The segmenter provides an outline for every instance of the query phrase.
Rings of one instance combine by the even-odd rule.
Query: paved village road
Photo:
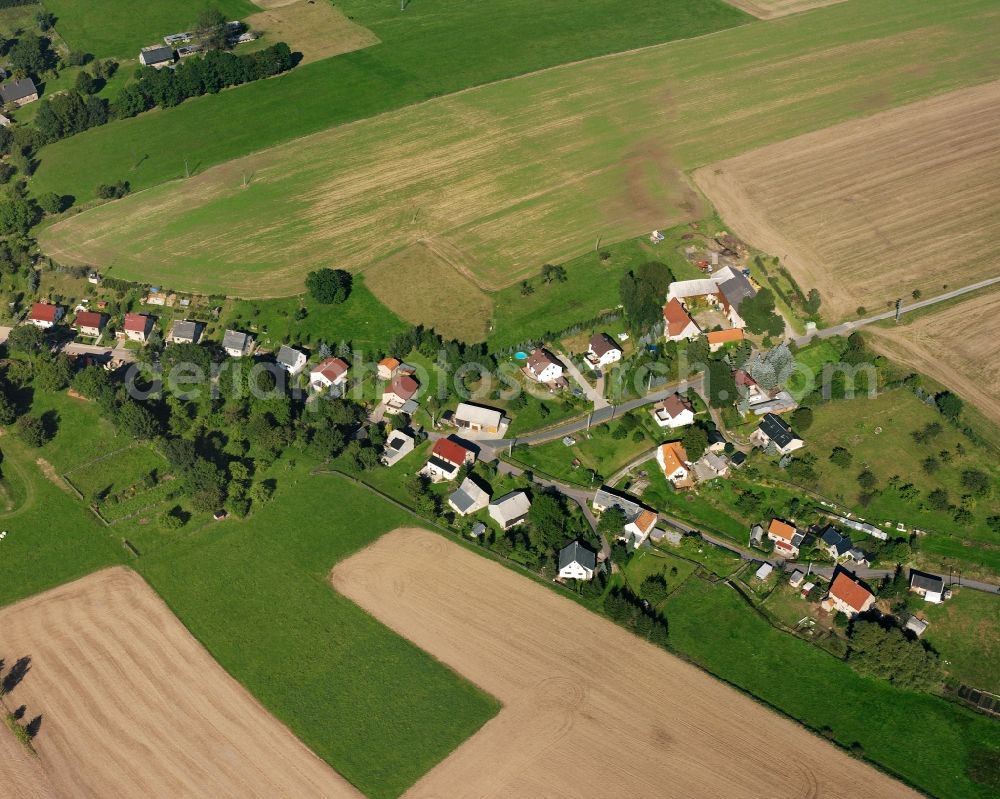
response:
[[[848,322],[832,327],[819,330],[812,334],[804,336],[792,337],[793,341],[798,345],[804,345],[814,338],[823,339],[841,335],[848,335],[858,328],[881,321],[894,318],[896,313],[894,309],[859,320]],[[1000,283],[1000,276],[996,276],[956,289],[947,292],[928,299],[901,306],[900,313],[903,314],[927,307]]]

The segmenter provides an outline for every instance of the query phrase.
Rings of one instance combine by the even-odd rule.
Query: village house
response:
[[[174,59],[174,52],[172,48],[167,46],[152,46],[150,47],[142,48],[139,55],[139,61],[144,66],[160,69],[173,63]]]
[[[333,357],[326,359],[311,369],[309,378],[312,389],[316,391],[324,391],[336,387],[341,387],[346,384],[349,364],[341,358]]]
[[[526,375],[537,382],[550,385],[563,381],[563,364],[553,355],[543,348],[538,348],[531,353],[528,359],[524,370]]]
[[[490,503],[488,507],[488,514],[498,524],[502,530],[506,531],[526,521],[531,504],[527,494],[523,491],[513,491]]]
[[[839,571],[830,586],[829,593],[825,605],[830,608],[843,613],[851,618],[870,609],[875,601],[875,597],[852,573],[845,571]]]
[[[383,393],[382,402],[385,407],[385,413],[389,415],[396,415],[400,413],[412,414],[418,407],[416,402],[413,398],[419,389],[419,384],[413,376],[400,374],[395,377]]]
[[[779,387],[767,391],[760,387],[748,372],[742,369],[736,369],[733,374],[737,388],[746,404],[746,409],[758,416],[762,416],[768,413],[786,413],[798,407],[797,403],[789,392]]]
[[[81,336],[96,338],[100,336],[106,323],[107,319],[105,314],[85,310],[81,310],[76,315],[74,326]]]
[[[694,485],[688,465],[686,451],[680,442],[667,442],[658,447],[656,456],[657,462],[663,471],[665,478],[676,488],[690,488]]]
[[[727,330],[711,331],[707,333],[706,338],[710,349],[713,354],[727,345],[739,343],[746,339],[742,328],[733,328]]]
[[[653,418],[660,427],[674,429],[692,424],[694,420],[694,411],[691,402],[685,397],[675,392],[653,407],[651,411]]]
[[[784,558],[796,558],[799,554],[799,548],[804,538],[804,534],[796,529],[793,525],[778,519],[772,519],[767,532],[767,538],[774,542],[774,551]]]
[[[754,524],[751,528],[749,537],[748,546],[760,548],[763,548],[763,542],[765,535],[765,529],[759,524]]]
[[[571,579],[588,581],[593,578],[597,563],[596,553],[578,541],[574,541],[561,549],[558,556],[558,575],[560,579]]]
[[[226,330],[222,340],[222,347],[226,354],[234,358],[240,358],[246,356],[251,352],[254,340],[248,333],[232,330]]]
[[[484,434],[501,438],[505,435],[511,421],[499,410],[462,401],[457,407],[453,415],[453,422],[461,430],[464,436],[475,437]]]
[[[127,339],[142,343],[146,342],[153,326],[153,318],[147,315],[138,313],[127,313],[124,318],[123,329],[124,334]]]
[[[171,326],[168,338],[169,343],[182,344],[196,344],[201,334],[201,326],[198,322],[189,320],[175,320]]]
[[[647,508],[632,498],[618,494],[607,488],[603,487],[596,491],[591,503],[595,512],[602,514],[611,508],[618,508],[624,516],[624,524],[621,532],[615,535],[617,539],[638,548],[651,535],[658,517],[656,512]]]
[[[415,444],[415,439],[407,433],[400,430],[394,430],[389,433],[382,452],[381,461],[387,467],[392,466],[408,454],[413,451]]]
[[[458,489],[451,493],[447,500],[448,505],[460,516],[465,516],[479,511],[486,507],[490,500],[490,493],[480,485],[471,476],[464,479]]]
[[[733,328],[745,328],[745,322],[738,313],[743,300],[755,296],[756,290],[742,271],[728,266],[714,273],[711,277],[684,281],[676,281],[669,286],[667,298],[669,303],[675,300],[679,302],[691,298],[699,298],[712,304],[724,313]]]
[[[835,560],[845,558],[852,548],[853,544],[849,537],[843,536],[833,525],[828,525],[823,530],[819,538],[822,545],[826,550],[829,556]]]
[[[789,579],[789,583],[792,588],[799,588],[805,577],[805,573],[799,569],[795,569],[791,574]]]
[[[620,347],[605,333],[597,333],[590,340],[588,350],[585,358],[588,364],[595,370],[600,370],[620,361],[623,353]]]
[[[726,458],[707,449],[702,456],[693,466],[695,476],[699,482],[705,482],[716,479],[728,477],[729,463]]]
[[[716,428],[708,431],[707,435],[708,443],[707,447],[709,451],[719,454],[725,452],[727,440]]]
[[[276,363],[290,375],[294,376],[300,373],[306,365],[308,359],[305,353],[283,344],[279,349],[275,357]]]
[[[41,329],[47,329],[51,328],[63,318],[65,312],[63,308],[55,304],[47,303],[34,303],[27,318],[27,322]]]
[[[772,443],[778,453],[784,455],[804,447],[804,441],[795,434],[787,423],[779,417],[771,413],[767,413],[761,420],[758,427],[750,436],[750,442],[755,446],[766,450]]]
[[[911,569],[910,574],[910,591],[922,597],[926,601],[933,604],[939,604],[943,602],[946,596],[944,581],[942,577],[916,571]]]
[[[475,453],[450,438],[442,438],[435,442],[425,466],[421,469],[420,474],[428,477],[434,482],[450,481],[456,478],[461,468],[465,465],[471,465],[475,460]]]
[[[22,79],[6,83],[0,85],[0,103],[5,106],[11,104],[20,107],[37,100],[39,96],[37,88],[30,76]]]
[[[701,330],[688,313],[683,304],[677,299],[670,299],[663,308],[664,326],[664,334],[666,339],[670,341],[691,340],[701,334]]]
[[[392,357],[386,357],[379,361],[377,365],[377,376],[379,380],[391,380],[396,374],[402,363],[397,359]]]

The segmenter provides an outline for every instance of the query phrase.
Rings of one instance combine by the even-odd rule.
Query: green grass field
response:
[[[918,600],[912,605],[932,623],[923,637],[947,661],[946,670],[952,679],[980,689],[1000,694],[1000,672],[995,665],[1000,662],[1000,597],[969,589],[955,589],[951,599],[940,605],[932,605]]]
[[[107,57],[137,59],[141,47],[162,44],[163,36],[188,30],[193,27],[200,13],[208,8],[217,8],[229,19],[241,19],[259,10],[250,0],[89,0],[85,3],[74,0],[44,0],[44,7],[56,16],[56,30],[71,49],[90,53],[99,58]]]
[[[307,66],[292,74],[82,134],[43,150],[32,191],[56,190],[87,200],[100,180],[127,178],[139,189],[179,175],[186,156],[200,173],[182,184],[164,185],[68,219],[41,232],[44,249],[62,262],[114,263],[119,276],[247,296],[278,296],[299,291],[304,272],[337,256],[337,265],[358,270],[418,240],[431,240],[484,287],[497,290],[537,271],[546,260],[564,261],[592,249],[598,235],[611,242],[702,215],[683,171],[754,147],[946,90],[997,77],[992,51],[997,9],[990,0],[961,0],[951,3],[874,1],[836,5],[774,22],[747,25],[715,34],[709,47],[702,41],[685,41],[613,58],[594,60],[476,89],[312,136],[205,171],[207,166],[278,140],[269,129],[278,124],[283,139],[335,123],[338,102],[324,64],[373,61],[377,47]],[[382,96],[377,106],[349,103],[355,117],[386,108]],[[360,86],[373,72],[364,68],[348,77]],[[323,102],[323,124],[314,119],[312,102]],[[295,131],[285,112],[294,105]]]
[[[308,745],[369,797],[383,799],[397,796],[497,712],[497,703],[335,593],[326,581],[332,565],[394,527],[415,523],[415,519],[338,477],[310,474],[299,466],[281,475],[276,499],[245,522],[227,521],[138,560],[138,568],[184,623],[220,663]]]
[[[693,577],[668,599],[665,610],[669,622],[671,646],[716,675],[753,694],[817,731],[828,727],[830,736],[844,747],[860,742],[866,756],[935,796],[950,799],[983,799],[991,795],[989,787],[974,784],[965,771],[972,749],[996,747],[996,722],[931,695],[902,691],[880,681],[859,677],[849,666],[814,646],[771,627],[726,585],[712,586]]]

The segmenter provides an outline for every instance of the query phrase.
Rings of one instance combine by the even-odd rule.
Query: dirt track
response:
[[[874,347],[890,357],[903,362],[940,381],[966,400],[973,403],[995,423],[1000,424],[1000,290],[992,292],[949,306],[943,310],[922,316],[912,322],[892,328],[871,327]]]
[[[35,744],[39,760],[22,768],[39,768],[52,787],[25,794],[5,778],[8,766],[0,764],[0,797],[113,797],[117,799],[179,799],[183,797],[348,797],[360,799],[361,795],[314,755],[245,691],[208,654],[137,574],[122,567],[106,570],[0,610],[0,653],[8,669],[20,656],[31,656],[30,671],[5,700],[9,708],[27,704],[26,720],[43,715]],[[16,747],[12,734],[0,727],[0,734]],[[0,759],[9,748],[7,741],[0,743]]]
[[[545,797],[549,799],[606,797],[710,799],[714,797],[912,797],[916,794],[694,668],[530,580],[428,532],[408,528],[391,532],[368,548],[334,567],[332,584],[379,619],[504,702],[500,714],[405,794],[413,799],[455,799],[459,797]]]
[[[725,0],[728,4],[736,7],[762,19],[770,19],[842,2],[846,0]]]
[[[1000,81],[954,92],[762,148],[697,170],[693,177],[732,230],[761,249],[781,257],[804,291],[816,286],[823,297],[822,314],[832,321],[854,316],[860,305],[872,312],[918,288],[928,295],[990,276],[1000,268],[1000,255],[993,244],[1000,239],[1000,133]]]

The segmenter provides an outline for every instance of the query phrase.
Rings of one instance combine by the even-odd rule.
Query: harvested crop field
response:
[[[1000,290],[991,292],[948,306],[943,310],[923,315],[911,322],[895,327],[870,327],[873,345],[891,358],[901,361],[941,382],[961,397],[977,406],[988,418],[1000,425]]]
[[[40,766],[56,797],[114,796],[120,799],[181,796],[242,797],[304,796],[361,798],[361,794],[323,763],[262,707],[217,664],[138,575],[125,568],[111,568],[0,610],[0,654],[9,670],[18,658],[30,656],[30,667],[20,683],[4,699],[9,706],[27,705],[25,720],[42,716],[34,743]]]
[[[276,4],[258,3],[267,10],[249,16],[245,21],[250,28],[263,34],[271,41],[285,41],[295,51],[302,53],[304,63],[364,48],[379,43],[378,37],[368,29],[354,22],[327,0],[297,0]]]
[[[383,622],[498,698],[504,704],[501,713],[409,790],[406,797],[486,796],[605,797],[796,797],[917,796],[913,792],[687,664],[524,577],[425,530],[401,528],[333,568],[333,586]],[[781,764],[776,764],[772,752],[782,751]]]
[[[365,285],[395,314],[408,322],[432,328],[446,338],[453,338],[466,341],[483,341],[487,336],[493,311],[492,299],[474,282],[473,271],[460,254],[432,240],[416,243],[377,263],[364,272]]]
[[[679,42],[553,69],[459,93],[299,139],[66,218],[38,233],[43,250],[64,264],[102,265],[124,279],[162,282],[179,289],[251,297],[299,294],[306,272],[323,265],[362,270],[410,244],[432,238],[475,265],[475,281],[485,289],[499,289],[534,275],[544,262],[562,262],[593,249],[597,240],[617,241],[704,215],[685,171],[773,142],[932,94],[998,77],[993,31],[1000,20],[1000,9],[985,0],[904,4],[873,0],[832,6],[770,23],[746,25],[699,41]]]
[[[842,2],[846,0],[726,0],[729,4],[747,12],[761,19],[771,19]]]
[[[773,145],[706,167],[694,173],[695,180],[733,231],[767,252],[779,255],[803,288],[818,287],[823,298],[823,315],[832,320],[853,316],[859,307],[877,310],[917,289],[929,294],[941,291],[943,284],[953,289],[997,273],[1000,257],[994,244],[1000,240],[1000,87],[1000,81],[947,94]]]

